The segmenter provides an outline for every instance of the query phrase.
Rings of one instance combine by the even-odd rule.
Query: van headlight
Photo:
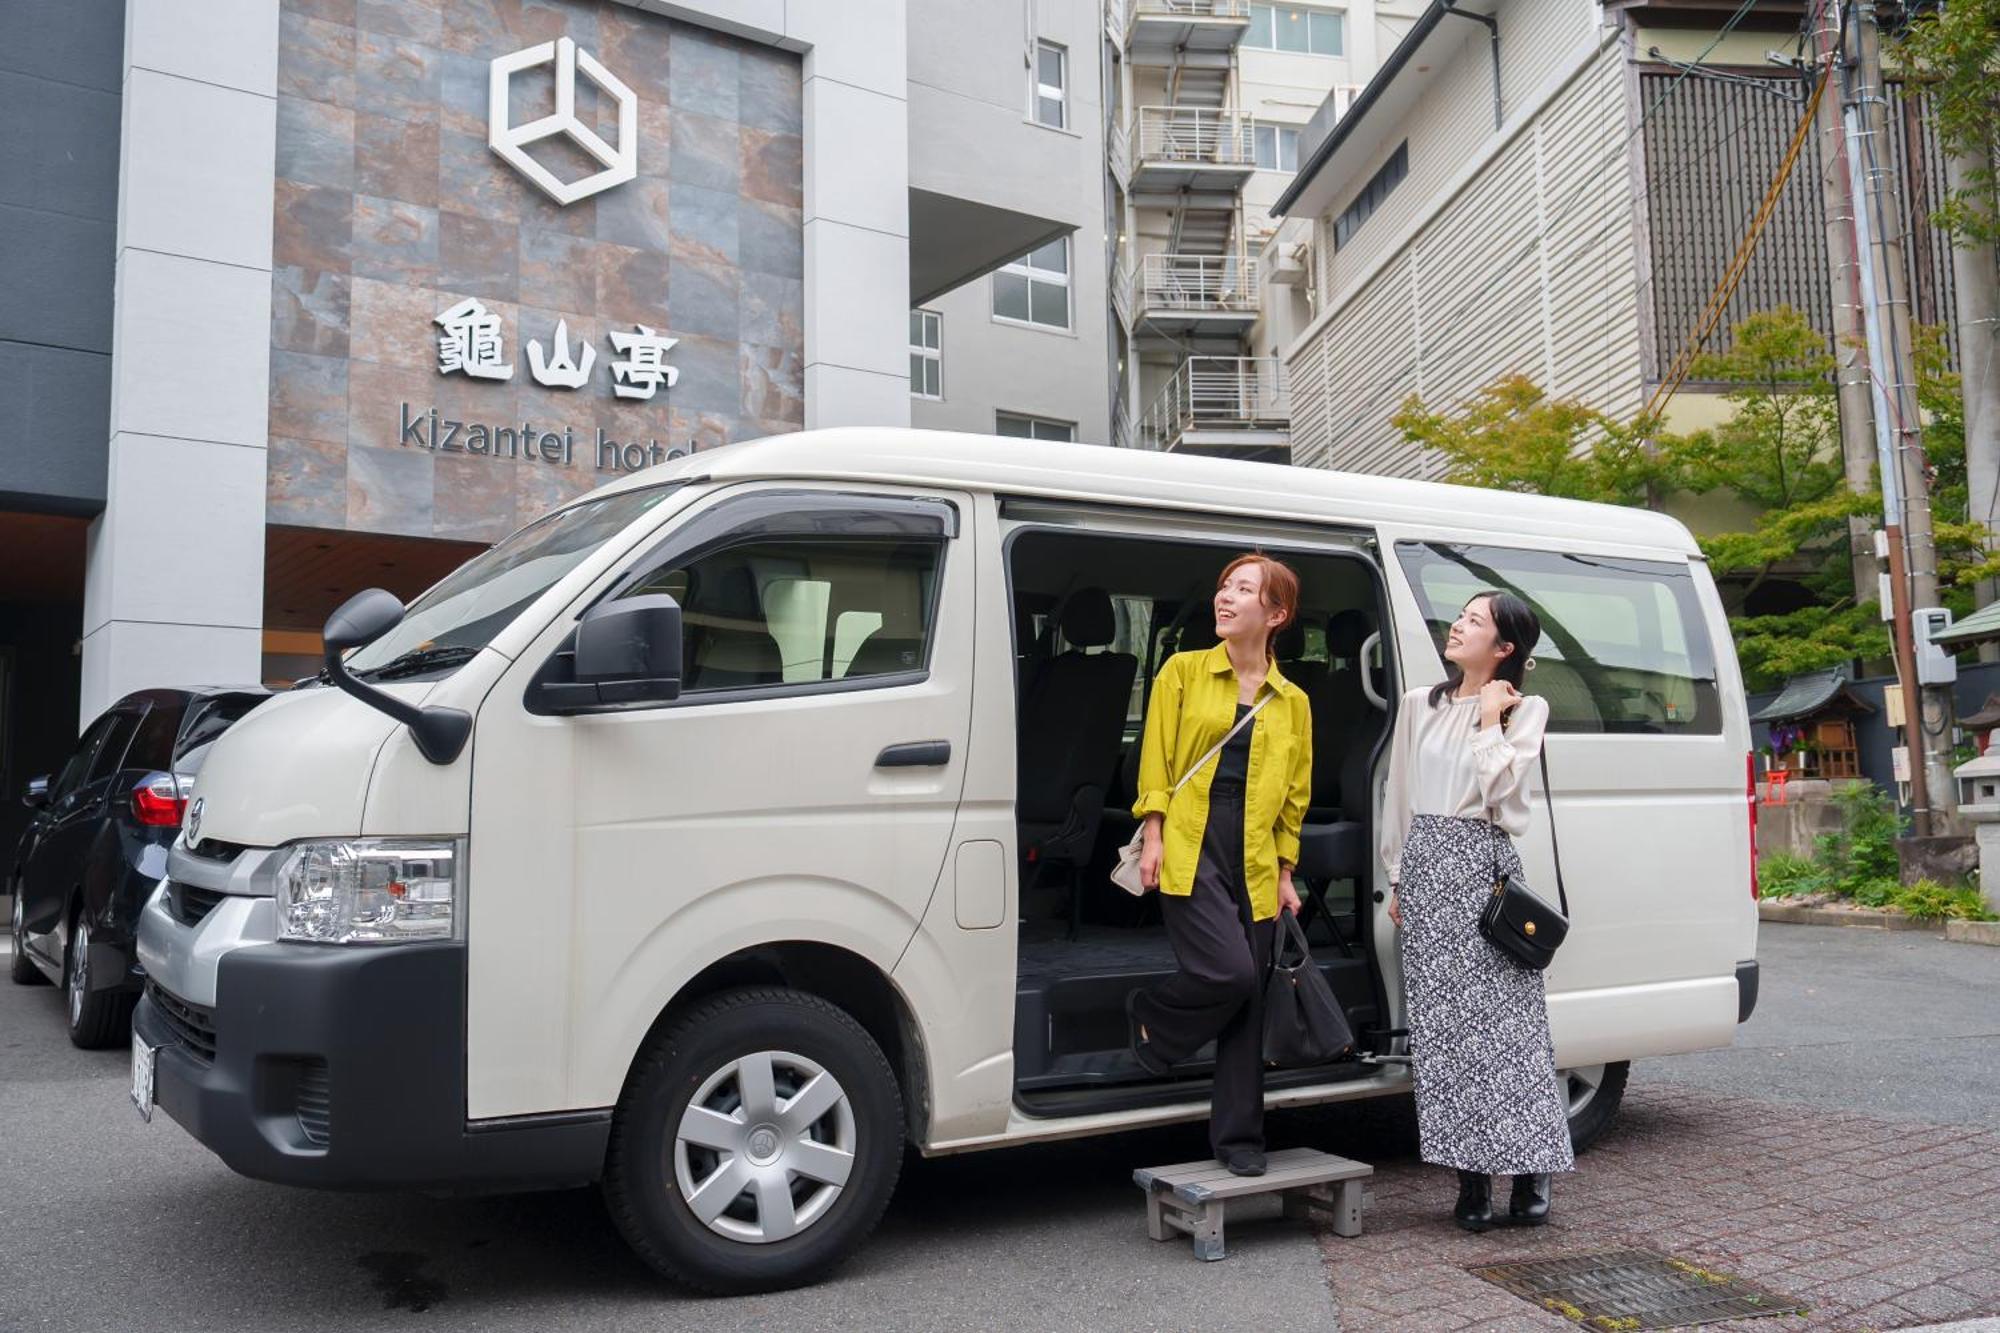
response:
[[[450,938],[454,932],[458,892],[459,848],[451,839],[377,838],[304,842],[293,846],[277,871],[275,892],[280,940],[329,944],[375,944]]]

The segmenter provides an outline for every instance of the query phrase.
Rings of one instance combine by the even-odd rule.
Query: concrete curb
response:
[[[1946,923],[1945,936],[1947,940],[1993,946],[2000,946],[2000,922],[1959,920],[1952,920]],[[1996,1321],[1996,1327],[2000,1327],[2000,1321]]]
[[[1766,922],[1880,929],[1894,931],[1920,931],[1941,932],[1945,930],[1945,922],[1914,918],[1901,913],[1864,910],[1846,910],[1788,905],[1777,901],[1759,900],[1759,920]]]

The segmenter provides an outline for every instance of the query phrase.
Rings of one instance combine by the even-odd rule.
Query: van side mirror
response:
[[[338,607],[324,625],[322,637],[325,650],[330,654],[344,652],[371,643],[399,624],[405,612],[404,604],[386,589],[374,588],[359,593]]]
[[[37,810],[47,806],[52,779],[50,775],[45,774],[30,779],[25,786],[22,798],[23,805],[32,810]]]
[[[387,590],[377,588],[359,593],[337,608],[323,628],[324,662],[330,680],[340,690],[407,726],[420,753],[433,764],[450,765],[461,753],[473,727],[470,712],[432,705],[419,707],[361,681],[346,668],[343,652],[373,642],[401,622],[405,609],[402,602]]]
[[[571,662],[573,681],[545,681],[538,686],[539,704],[551,714],[568,715],[610,710],[630,705],[669,702],[679,697],[682,681],[682,609],[669,594],[652,594],[598,603],[583,614],[576,631]]]

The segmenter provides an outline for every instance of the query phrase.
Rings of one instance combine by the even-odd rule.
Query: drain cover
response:
[[[1804,1313],[1804,1305],[1741,1280],[1675,1258],[1639,1250],[1619,1250],[1579,1256],[1473,1268],[1471,1273],[1583,1326],[1611,1333],[1683,1327],[1743,1318]]]

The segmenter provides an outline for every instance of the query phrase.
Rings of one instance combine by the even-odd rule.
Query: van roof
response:
[[[1398,478],[1100,446],[895,428],[850,427],[797,432],[727,445],[634,473],[592,493],[600,495],[701,475],[720,481],[782,479],[946,487],[1087,502],[1198,510],[1283,520],[1438,527],[1449,533],[1564,539],[1693,555],[1699,549],[1684,524],[1669,516],[1643,509]]]

